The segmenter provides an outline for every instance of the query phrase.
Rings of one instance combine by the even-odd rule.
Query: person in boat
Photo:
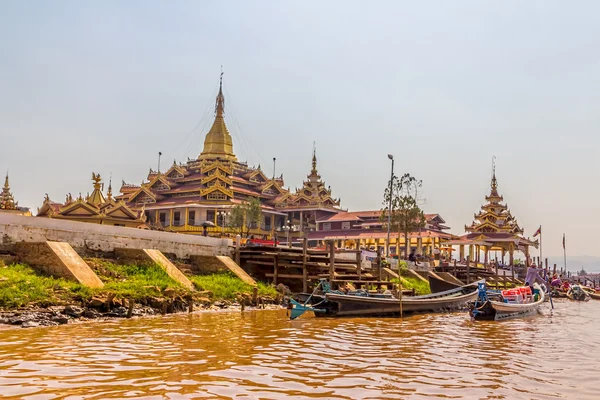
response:
[[[541,277],[540,273],[542,270],[542,268],[538,268],[535,264],[531,264],[531,265],[527,270],[527,272],[525,280],[525,284],[526,286],[530,286],[533,291],[533,284],[537,282],[537,283],[541,284],[544,283],[544,279]]]

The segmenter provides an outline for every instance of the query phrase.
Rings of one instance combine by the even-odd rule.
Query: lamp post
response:
[[[391,176],[389,186],[389,199],[388,214],[387,235],[386,254],[386,258],[389,257],[390,244],[391,224],[392,202],[393,187],[394,165],[394,158],[392,154],[388,154],[388,157],[391,161]],[[399,242],[396,247],[399,248]],[[398,253],[398,248],[396,252]]]
[[[229,217],[230,213],[229,212],[221,211],[218,213],[221,217],[222,236],[223,238],[224,234],[224,230],[226,222],[226,218]]]
[[[292,247],[290,239],[290,233],[293,229],[294,231],[298,228],[294,225],[293,225],[291,221],[287,219],[285,228],[287,232],[287,237],[288,247],[290,248]]]

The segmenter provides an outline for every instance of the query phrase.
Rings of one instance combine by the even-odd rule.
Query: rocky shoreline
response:
[[[124,319],[138,317],[147,317],[170,314],[205,312],[216,312],[220,311],[231,312],[284,309],[285,304],[265,303],[247,306],[243,303],[227,301],[217,301],[210,304],[203,304],[191,308],[173,304],[172,308],[167,306],[166,313],[164,308],[159,309],[148,305],[136,304],[130,306],[118,305],[107,310],[91,307],[83,307],[78,305],[52,306],[45,308],[32,307],[9,311],[0,311],[0,326],[29,328],[38,327],[47,327],[87,321]]]

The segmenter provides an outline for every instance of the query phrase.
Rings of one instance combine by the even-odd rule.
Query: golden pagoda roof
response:
[[[212,126],[209,131],[205,136],[204,147],[202,152],[198,158],[198,160],[207,160],[220,159],[234,161],[238,161],[233,151],[233,147],[232,138],[226,126],[224,118],[224,102],[225,102],[222,90],[222,72],[221,74],[219,92],[216,99],[215,112],[215,119]]]
[[[0,192],[0,209],[7,210],[18,210],[18,203],[14,201],[14,198],[10,190],[9,179],[8,172],[7,172],[2,192]]]
[[[102,187],[100,174],[92,173],[92,179],[94,183],[94,189],[91,195],[86,199],[88,203],[98,206],[105,203],[106,200],[101,190]]]

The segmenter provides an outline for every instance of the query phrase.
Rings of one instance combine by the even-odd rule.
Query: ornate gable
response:
[[[60,209],[59,214],[65,216],[95,216],[99,215],[99,208],[79,198],[78,200]]]
[[[156,203],[158,196],[148,189],[142,185],[136,192],[132,194],[128,201],[131,203],[142,204]]]
[[[174,161],[174,162],[170,169],[164,174],[167,178],[172,179],[180,179],[185,177],[189,175],[190,173],[184,167],[179,165]]]

